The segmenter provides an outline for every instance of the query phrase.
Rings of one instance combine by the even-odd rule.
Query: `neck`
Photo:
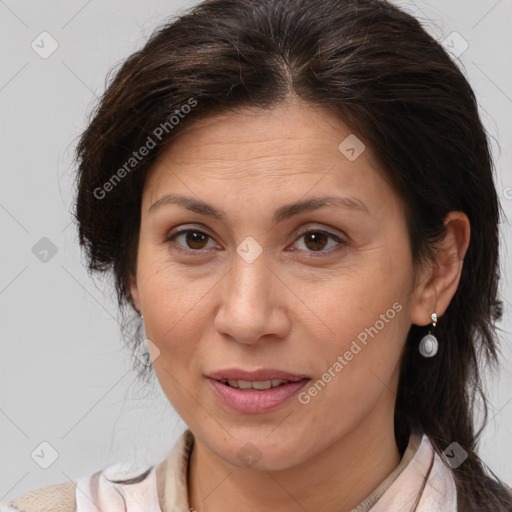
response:
[[[296,466],[277,471],[261,471],[250,469],[239,469],[224,461],[210,451],[199,439],[195,440],[190,459],[188,491],[189,505],[200,512],[218,512],[235,509],[262,512],[270,510],[295,511],[306,510],[321,510],[325,512],[350,511],[369,495],[396,467],[401,461],[394,434],[393,417],[387,417],[378,414],[372,414],[327,449]]]

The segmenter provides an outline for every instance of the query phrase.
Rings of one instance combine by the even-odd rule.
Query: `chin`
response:
[[[214,446],[215,452],[228,463],[239,469],[249,469],[261,471],[276,471],[288,469],[303,462],[304,458],[304,446],[298,441],[299,435],[276,436],[269,439],[268,429],[265,429],[265,433],[252,435],[248,434],[244,435],[235,435],[222,442],[221,446]]]

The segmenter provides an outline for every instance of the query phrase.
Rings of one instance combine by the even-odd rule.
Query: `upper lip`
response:
[[[295,374],[276,369],[262,369],[251,371],[235,368],[230,368],[228,369],[224,369],[209,373],[206,377],[216,380],[234,380],[255,381],[278,380],[298,381],[308,377],[304,375]]]

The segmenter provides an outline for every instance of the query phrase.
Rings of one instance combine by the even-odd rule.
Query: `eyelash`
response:
[[[336,252],[345,246],[347,242],[336,235],[321,229],[310,229],[299,234],[297,241],[306,235],[313,233],[325,235],[338,243],[339,247],[334,249],[313,251],[311,250],[305,250],[311,255],[308,257],[319,257],[326,254],[330,255],[334,252]],[[192,232],[205,236],[212,240],[212,237],[206,233],[197,229],[189,228],[170,232],[164,239],[164,243],[171,243],[175,245],[179,251],[196,255],[205,251],[207,249],[195,249],[185,248],[176,244],[174,240],[181,235]]]

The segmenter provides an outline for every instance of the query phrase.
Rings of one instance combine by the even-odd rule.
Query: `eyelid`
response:
[[[342,232],[340,230],[336,230],[335,228],[314,226],[309,225],[304,228],[300,228],[295,232],[294,237],[301,236],[307,233],[312,232],[320,232],[332,237],[340,241],[346,241],[347,236]],[[335,233],[331,230],[337,231],[342,234]]]

